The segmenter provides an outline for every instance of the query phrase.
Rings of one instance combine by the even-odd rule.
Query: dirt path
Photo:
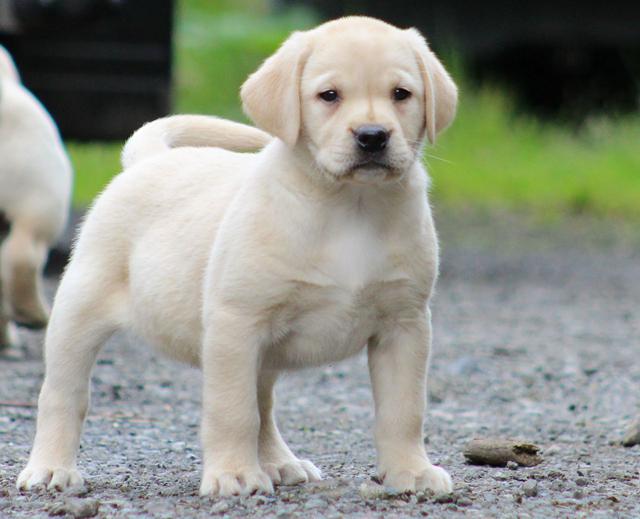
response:
[[[556,228],[529,225],[521,219],[501,217],[484,220],[469,216],[442,218],[443,271],[434,305],[435,343],[429,387],[430,403],[425,436],[432,459],[450,470],[457,488],[453,497],[439,499],[386,495],[381,498],[362,498],[360,488],[374,473],[374,453],[371,440],[372,408],[365,358],[361,356],[342,364],[287,376],[279,385],[278,419],[293,450],[319,464],[326,477],[320,484],[280,488],[274,496],[211,500],[197,497],[200,463],[198,437],[200,373],[158,357],[131,337],[115,337],[103,352],[93,378],[93,404],[82,443],[79,467],[88,478],[89,492],[79,497],[17,493],[12,485],[27,456],[35,424],[34,403],[41,380],[40,336],[30,335],[27,360],[15,362],[0,361],[0,517],[47,517],[56,502],[88,505],[83,512],[108,517],[203,517],[219,514],[228,516],[315,517],[469,516],[474,517],[640,517],[640,446],[625,448],[618,445],[626,427],[640,412],[640,231],[585,221],[565,223]],[[465,465],[461,452],[468,439],[481,436],[521,437],[543,447],[544,462],[539,467],[510,469]]]

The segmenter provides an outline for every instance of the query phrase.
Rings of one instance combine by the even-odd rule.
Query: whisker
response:
[[[433,155],[428,153],[424,153],[423,156],[427,158],[432,159],[438,160],[449,164],[453,164],[453,162],[447,159]]]

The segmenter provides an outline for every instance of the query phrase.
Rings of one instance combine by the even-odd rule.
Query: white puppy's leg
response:
[[[5,313],[3,308],[2,285],[2,280],[0,275],[0,351],[1,351],[12,346],[12,339],[10,331],[9,326],[10,321],[8,317]],[[0,267],[0,273],[1,271],[1,265]]]
[[[314,464],[307,460],[298,459],[289,448],[282,437],[277,426],[274,413],[274,386],[278,375],[276,371],[264,370],[259,376],[258,395],[258,401],[260,416],[259,451],[260,466],[269,476],[274,484],[292,485],[321,480],[321,472]]]
[[[0,352],[3,350],[14,346],[14,339],[13,334],[9,327],[10,321],[3,315],[2,311],[2,307],[0,305]]]
[[[4,310],[2,292],[2,279],[0,275],[0,353],[4,350],[10,350],[19,346],[19,340],[15,327]],[[1,234],[0,236],[0,244],[2,239]],[[0,229],[0,235],[2,232],[2,229]],[[0,265],[0,272],[2,270]]]
[[[45,340],[46,372],[38,403],[37,431],[28,464],[19,476],[17,483],[18,489],[28,489],[40,485],[59,490],[82,484],[82,478],[76,469],[76,457],[83,423],[88,409],[90,374],[99,350],[109,336],[118,326],[117,316],[122,307],[121,285],[106,280],[103,272],[84,269],[72,264],[60,285]]]
[[[431,463],[426,454],[423,439],[423,416],[426,404],[426,375],[430,343],[430,316],[428,310],[426,317],[393,324],[371,343],[368,350],[370,371],[376,410],[375,438],[378,455],[378,472],[385,485],[401,491],[416,491],[430,489],[436,492],[449,492],[453,489],[451,479],[447,472]]]
[[[0,255],[0,262],[3,291],[3,307],[8,317],[22,325],[34,328],[43,328],[47,323],[49,310],[42,294],[41,283],[42,272],[47,256],[47,245],[44,241],[36,239],[32,231],[29,227],[18,222],[14,222],[9,233],[2,244]]]
[[[260,420],[257,397],[257,388],[261,349],[260,333],[246,319],[223,310],[218,310],[214,319],[207,325],[204,338],[202,358],[203,379],[203,406],[202,435],[204,466],[200,491],[201,495],[220,495],[249,494],[255,492],[271,493],[274,489],[271,480],[260,466],[258,455],[258,440],[260,428]]]

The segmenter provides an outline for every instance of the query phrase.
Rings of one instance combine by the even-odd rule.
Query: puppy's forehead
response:
[[[315,75],[334,71],[353,74],[399,69],[411,74],[418,73],[417,62],[406,36],[403,31],[381,21],[367,18],[351,17],[327,23],[315,30],[312,36],[312,49],[305,72]]]

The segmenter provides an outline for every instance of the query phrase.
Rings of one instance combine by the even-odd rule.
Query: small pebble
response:
[[[632,447],[640,444],[640,418],[631,425],[627,431],[625,436],[622,442],[623,446],[628,447]]]
[[[583,487],[588,485],[588,481],[586,478],[582,477],[578,477],[575,481],[575,484],[580,487]]]
[[[86,496],[89,492],[89,488],[84,484],[79,486],[73,486],[69,488],[65,489],[64,494],[65,496],[74,497],[82,497]]]
[[[573,494],[573,497],[576,499],[582,499],[584,496],[584,492],[580,489],[576,489]]]
[[[314,499],[309,499],[305,504],[305,508],[310,509],[312,509],[326,507],[327,505],[326,501],[322,499],[316,498],[312,498]]]
[[[384,498],[386,494],[384,486],[371,482],[365,482],[360,485],[359,490],[360,497],[364,499],[368,500]]]
[[[447,493],[443,494],[440,494],[436,496],[435,495],[434,502],[441,504],[446,503],[451,503],[454,501],[455,497],[453,493]]]
[[[230,504],[225,501],[219,501],[212,506],[209,511],[214,514],[218,514],[223,513],[229,510],[230,508]]]
[[[500,481],[504,481],[510,479],[511,479],[512,476],[507,473],[500,471],[501,472],[497,472],[494,476],[494,479]]]
[[[261,506],[266,504],[271,500],[267,497],[262,495],[257,495],[255,496],[254,496],[253,500],[256,505]]]
[[[456,502],[457,505],[463,507],[471,506],[473,503],[471,499],[464,497],[460,497]]]
[[[425,502],[430,501],[434,498],[434,494],[431,490],[427,490],[425,491],[421,491],[416,493],[415,496],[417,500],[418,503],[421,503]]]
[[[517,470],[519,466],[520,465],[516,462],[511,460],[509,460],[506,465],[507,468],[511,470]]]
[[[536,480],[530,479],[525,482],[521,487],[523,494],[527,497],[534,497],[538,495],[538,484]]]
[[[545,455],[552,456],[559,454],[561,451],[561,447],[557,445],[554,444],[545,449]]]
[[[100,504],[99,500],[89,499],[86,500],[70,498],[61,503],[55,503],[49,507],[49,515],[69,515],[76,519],[82,519],[96,516],[99,510]]]

